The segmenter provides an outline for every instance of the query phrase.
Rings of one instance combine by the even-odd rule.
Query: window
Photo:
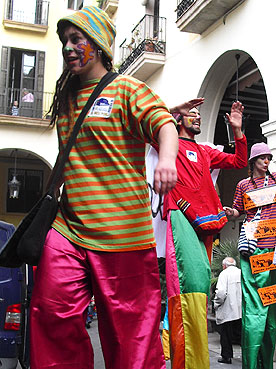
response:
[[[37,24],[42,25],[48,25],[48,20],[49,0],[30,0],[26,1],[18,0],[7,0],[7,12],[6,17],[7,19],[23,23]]]
[[[83,5],[83,0],[68,0],[68,7],[69,9],[78,10],[82,9]]]
[[[20,184],[19,198],[17,199],[9,198],[9,190],[7,193],[6,208],[7,212],[23,213],[27,213],[35,204],[42,196],[43,186],[43,170],[16,169],[16,177]],[[15,170],[11,167],[8,171],[8,177],[11,181]]]
[[[37,118],[42,118],[43,90],[44,74],[45,54],[44,52],[12,48],[4,46],[2,48],[0,82],[0,114],[11,114],[11,109],[16,100],[19,110],[18,115]]]

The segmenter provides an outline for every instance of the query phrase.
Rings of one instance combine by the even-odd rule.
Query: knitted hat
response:
[[[97,44],[103,51],[111,61],[113,58],[112,52],[110,47],[112,44],[116,34],[116,30],[114,25],[111,20],[105,12],[101,9],[95,6],[87,6],[76,12],[70,15],[60,19],[57,24],[57,32],[61,40],[61,38],[64,28],[68,25],[67,22],[71,22],[71,23],[79,28]]]
[[[272,154],[268,146],[268,145],[263,142],[259,143],[254,144],[251,148],[251,151],[249,159],[249,161],[252,160],[252,159],[262,155],[271,155],[271,159],[272,158]]]

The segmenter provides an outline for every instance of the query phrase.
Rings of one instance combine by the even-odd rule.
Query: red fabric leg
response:
[[[89,276],[86,264],[86,250],[73,247],[68,241],[52,228],[47,236],[39,266],[36,272],[36,279],[31,301],[30,320],[31,350],[31,369],[66,369],[70,368],[87,369],[93,369],[93,351],[88,333],[85,328],[86,310],[91,298],[91,289],[89,285]]]
[[[208,235],[204,237],[203,236],[203,241],[206,248],[207,254],[210,264],[211,264],[212,258],[213,241],[213,235]]]
[[[93,279],[94,292],[99,322],[99,331],[107,369],[156,369],[165,368],[165,364],[159,331],[161,308],[161,301],[159,273],[155,249],[115,253],[106,253],[100,252],[88,253],[88,259],[91,264],[91,269],[98,272]]]
[[[37,272],[35,288],[33,294],[31,312],[31,369],[43,368],[62,369],[68,368],[93,369],[93,352],[89,338],[85,329],[86,309],[93,291],[97,307],[99,330],[105,361],[107,369],[164,369],[165,365],[159,332],[160,310],[160,288],[159,275],[155,249],[118,253],[94,252],[74,246],[55,231],[51,230],[48,235],[42,258]]]

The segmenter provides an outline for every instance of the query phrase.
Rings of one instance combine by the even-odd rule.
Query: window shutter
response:
[[[9,47],[3,46],[2,45],[1,56],[1,61],[0,82],[0,113],[3,114],[8,114],[9,112],[8,83],[8,73],[10,62],[10,53],[11,49]]]
[[[8,0],[6,4],[7,4],[6,9],[6,19],[12,20],[10,19],[12,19],[13,9],[13,0]]]
[[[44,77],[45,57],[45,52],[40,51],[36,51],[36,63],[35,74],[36,72],[35,79],[35,91],[36,97],[35,95],[36,111],[36,117],[41,118],[42,118],[43,108],[43,97],[44,81]]]

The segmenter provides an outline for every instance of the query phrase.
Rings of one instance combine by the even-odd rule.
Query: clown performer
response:
[[[161,99],[145,84],[131,77],[118,75],[101,93],[85,118],[63,171],[63,189],[58,212],[46,239],[36,278],[31,304],[31,369],[65,369],[72,368],[93,369],[93,350],[85,325],[89,302],[94,294],[97,309],[99,332],[106,369],[166,369],[159,332],[161,299],[159,274],[145,171],[145,146],[147,142],[160,144],[159,158],[154,175],[154,190],[162,195],[174,187],[177,177],[175,162],[178,148],[176,122]],[[95,6],[88,6],[58,21],[57,31],[63,46],[63,52],[66,68],[57,83],[52,110],[52,123],[56,123],[60,149],[62,151],[74,124],[88,98],[102,77],[113,68],[111,46],[115,36],[115,27],[105,12]]]
[[[240,261],[241,265],[242,305],[242,365],[243,369],[273,369],[273,356],[275,348],[276,332],[276,304],[264,305],[257,290],[260,288],[268,287],[276,284],[276,270],[267,270],[257,273],[253,273],[250,264],[250,260],[258,260],[270,253],[272,261],[275,244],[275,234],[271,236],[269,230],[274,219],[276,221],[276,206],[275,202],[276,182],[276,173],[270,173],[268,168],[272,157],[271,151],[267,145],[263,142],[254,144],[251,149],[249,160],[249,178],[244,179],[238,183],[234,197],[233,204],[233,208],[225,207],[225,211],[228,216],[238,217],[242,214],[246,213],[246,221],[256,224],[257,229],[262,238],[256,238],[256,246],[255,251],[253,243],[247,251],[242,248]],[[252,222],[258,210],[260,213],[260,221]],[[273,196],[264,196],[266,190],[274,191]],[[253,205],[248,205],[248,198],[252,199]],[[266,229],[268,235],[262,234],[262,229]],[[251,258],[248,257],[252,254]]]
[[[247,164],[247,141],[241,130],[243,106],[240,102],[234,102],[231,108],[231,114],[227,116],[234,133],[236,146],[234,154],[228,154],[204,145],[197,144],[194,137],[201,132],[201,117],[197,108],[190,108],[180,114],[175,114],[174,108],[170,110],[179,122],[177,127],[179,134],[179,149],[176,162],[178,179],[175,187],[169,193],[164,196],[164,215],[167,220],[166,263],[166,280],[167,284],[170,355],[173,369],[209,369],[209,359],[207,325],[207,298],[210,288],[210,261],[212,250],[213,234],[218,233],[227,221],[226,217],[211,178],[210,169],[225,168],[244,168]]]

